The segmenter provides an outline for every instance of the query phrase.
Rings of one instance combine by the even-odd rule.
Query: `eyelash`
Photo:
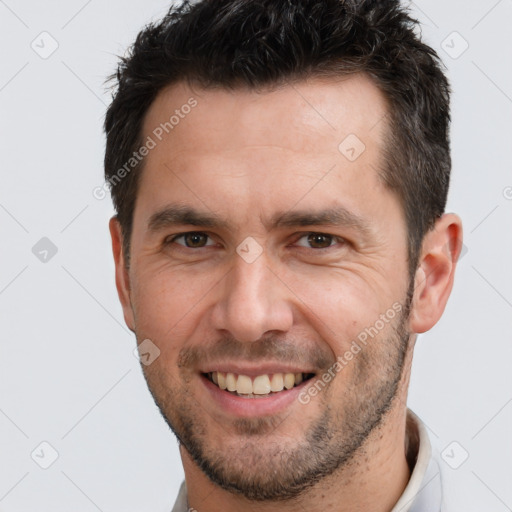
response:
[[[295,239],[295,243],[304,238],[313,235],[317,235],[331,238],[333,242],[341,243],[343,246],[349,243],[348,241],[341,237],[333,235],[328,233],[318,232],[301,232],[299,237]],[[192,234],[205,235],[211,240],[212,239],[206,232],[196,231],[190,231],[174,235],[165,239],[163,244],[166,246],[170,245],[176,242],[176,240],[180,239]],[[311,247],[299,246],[303,249],[319,252],[327,250],[336,246],[334,245],[329,245],[328,247],[316,248]],[[195,248],[187,246],[183,244],[178,244],[185,250],[189,249],[193,250]],[[206,246],[196,248],[197,249],[204,249],[213,245],[208,245]]]

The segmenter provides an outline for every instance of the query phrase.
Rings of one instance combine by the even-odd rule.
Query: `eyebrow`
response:
[[[368,221],[342,206],[338,206],[317,211],[305,210],[295,210],[275,213],[268,222],[262,221],[266,228],[270,230],[285,227],[326,226],[345,227],[354,229],[367,236],[371,233],[371,227]],[[228,230],[231,226],[230,222],[222,218],[213,212],[200,211],[190,206],[177,204],[168,206],[152,214],[148,222],[148,231],[153,233],[171,227],[179,225],[191,225],[201,228],[224,229]]]
[[[318,211],[302,210],[294,210],[275,214],[271,219],[270,226],[273,228],[302,226],[301,227],[317,225],[322,226],[331,226],[352,228],[357,230],[365,235],[369,235],[371,231],[369,222],[342,206],[338,206]]]
[[[148,221],[148,231],[152,232],[156,232],[166,228],[178,225],[193,225],[198,227],[211,228],[228,228],[229,224],[218,216],[212,212],[202,212],[185,205],[168,205],[163,209],[153,214]]]

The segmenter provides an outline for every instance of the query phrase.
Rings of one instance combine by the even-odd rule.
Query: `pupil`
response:
[[[204,246],[204,235],[199,233],[192,233],[188,235],[187,236],[187,245],[193,247]]]
[[[318,234],[312,234],[308,236],[308,241],[313,247],[320,248],[324,248],[329,246],[331,241],[330,239],[331,237],[326,235]]]

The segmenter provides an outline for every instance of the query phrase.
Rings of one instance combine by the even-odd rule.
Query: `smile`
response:
[[[289,390],[314,376],[314,373],[282,373],[264,374],[251,377],[246,375],[227,372],[214,371],[203,374],[207,379],[221,389],[229,392],[234,395],[246,398],[262,398],[277,394],[285,390]]]

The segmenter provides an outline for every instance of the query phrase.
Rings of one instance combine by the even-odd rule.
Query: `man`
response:
[[[243,0],[206,0],[173,8],[163,20],[140,33],[130,53],[118,67],[116,92],[104,123],[107,136],[105,167],[117,213],[110,223],[116,267],[116,283],[126,322],[146,355],[142,367],[155,402],[178,439],[186,478],[173,511],[307,510],[312,511],[445,511],[438,468],[424,425],[405,405],[416,334],[429,330],[440,319],[451,290],[462,237],[461,221],[456,215],[444,213],[449,180],[449,88],[434,51],[419,40],[414,23],[396,1],[300,0],[286,2]]]

